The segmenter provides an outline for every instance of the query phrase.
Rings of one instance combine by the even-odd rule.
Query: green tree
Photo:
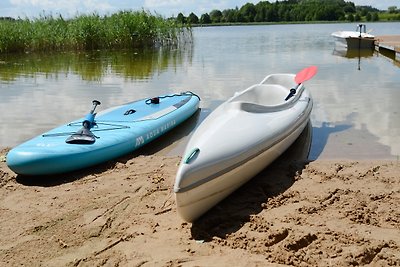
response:
[[[191,24],[197,24],[199,23],[199,19],[197,15],[196,16],[193,12],[191,13],[190,13],[187,19],[187,22]]]
[[[256,15],[256,9],[254,4],[250,3],[246,3],[245,5],[241,7],[239,11],[243,17],[244,22],[254,22],[254,19]]]
[[[223,16],[221,11],[219,10],[212,10],[209,15],[210,15],[211,22],[213,23],[217,23],[221,22]]]
[[[254,18],[254,21],[259,22],[263,22],[265,17],[266,12],[266,8],[262,5],[260,5],[261,2],[256,5],[256,14]]]
[[[203,24],[209,24],[211,23],[211,19],[208,13],[204,13],[206,14],[202,14],[200,18],[200,23]]]
[[[176,19],[177,22],[183,24],[187,23],[186,22],[186,17],[181,13],[179,13]]]
[[[388,12],[392,14],[400,12],[399,11],[397,8],[397,6],[389,6],[388,8]]]
[[[366,16],[368,12],[367,9],[362,9],[360,13],[361,16]]]
[[[266,21],[271,22],[275,22],[279,21],[277,10],[276,11],[275,5],[274,5],[267,9],[265,20]]]
[[[377,12],[374,12],[372,15],[372,21],[379,21],[379,16]]]
[[[222,17],[221,21],[224,22],[236,22],[237,20],[237,14],[238,10],[236,9],[227,9],[222,11]]]
[[[241,12],[237,12],[236,17],[236,22],[246,22],[244,17],[242,13]]]
[[[356,8],[354,4],[355,3],[350,2],[346,2],[346,4],[343,8],[343,11],[346,13],[354,13],[356,12]]]
[[[212,10],[207,18],[204,13],[200,19],[201,23],[237,22],[268,22],[291,21],[341,21],[345,20],[354,21],[359,21],[365,17],[366,20],[373,21],[377,18],[379,10],[370,6],[357,6],[352,2],[345,0],[281,0],[277,1],[261,1],[256,4],[251,3],[247,3],[239,8],[222,10]],[[390,12],[399,12],[396,6],[388,8]],[[187,18],[188,21],[192,23],[192,18]]]
[[[268,21],[268,17],[267,13],[270,8],[272,8],[272,4],[268,1],[259,1],[255,6],[256,14],[254,18],[255,21],[260,22]]]

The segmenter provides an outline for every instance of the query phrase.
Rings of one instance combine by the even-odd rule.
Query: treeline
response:
[[[240,23],[285,22],[329,21],[378,21],[380,10],[369,6],[355,6],[354,2],[349,2],[342,0],[287,0],[275,2],[261,1],[257,4],[247,3],[239,8],[220,10],[212,10],[211,12],[203,14],[199,17],[192,12],[186,17],[181,13],[175,18],[178,23],[187,24],[203,24],[226,23]]]

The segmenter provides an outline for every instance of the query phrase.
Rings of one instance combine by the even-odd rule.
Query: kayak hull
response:
[[[193,134],[188,144],[176,176],[174,188],[178,214],[186,221],[192,222],[253,177],[277,158],[297,139],[308,123],[313,103],[309,92],[302,84],[294,96],[285,101],[290,89],[296,85],[292,74],[274,74],[266,77],[262,83],[250,87],[234,96],[222,104],[206,118]]]
[[[183,220],[191,222],[198,218],[216,204],[224,199],[248,181],[276,159],[280,155],[294,142],[304,128],[302,124],[297,130],[290,135],[287,139],[283,140],[263,153],[240,166],[220,176],[201,186],[196,187],[189,191],[181,193],[175,195],[176,201],[179,205],[178,211]],[[204,194],[204,190],[209,193],[206,195]]]
[[[103,111],[96,116],[96,126],[91,129],[96,138],[94,144],[69,144],[65,142],[67,138],[82,127],[83,118],[51,130],[24,143],[12,149],[7,155],[7,166],[16,173],[23,175],[45,175],[69,172],[98,164],[122,156],[139,148],[172,129],[193,115],[199,109],[199,98],[189,92],[178,95],[161,97],[158,104],[151,103],[145,99],[129,103]]]

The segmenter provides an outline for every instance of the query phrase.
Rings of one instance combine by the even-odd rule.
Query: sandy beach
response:
[[[180,156],[167,156],[163,153],[136,153],[102,165],[74,173],[44,178],[19,177],[7,168],[5,161],[6,148],[1,151],[0,174],[0,266],[288,266],[400,266],[400,162],[384,160],[320,160],[312,161],[279,159],[244,186],[192,224],[183,222],[177,214],[172,190],[175,174],[180,160]]]

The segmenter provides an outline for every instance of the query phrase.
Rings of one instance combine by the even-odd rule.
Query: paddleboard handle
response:
[[[95,125],[95,117],[96,115],[95,110],[97,106],[101,104],[101,102],[97,100],[93,100],[92,102],[93,106],[89,113],[86,115],[84,121],[83,120],[82,125],[86,128],[90,129],[91,128]]]
[[[90,113],[86,115],[84,121],[83,120],[82,125],[86,128],[90,129],[91,128],[95,125],[95,114]]]
[[[96,136],[89,130],[92,128],[96,125],[95,120],[96,113],[95,112],[96,107],[101,104],[99,100],[93,100],[92,102],[93,106],[89,113],[85,116],[85,118],[82,123],[83,127],[78,131],[67,138],[65,142],[71,144],[92,144],[96,141]]]
[[[91,111],[89,112],[92,114],[93,114],[97,106],[101,104],[101,102],[97,100],[93,100],[92,102],[93,106]]]

